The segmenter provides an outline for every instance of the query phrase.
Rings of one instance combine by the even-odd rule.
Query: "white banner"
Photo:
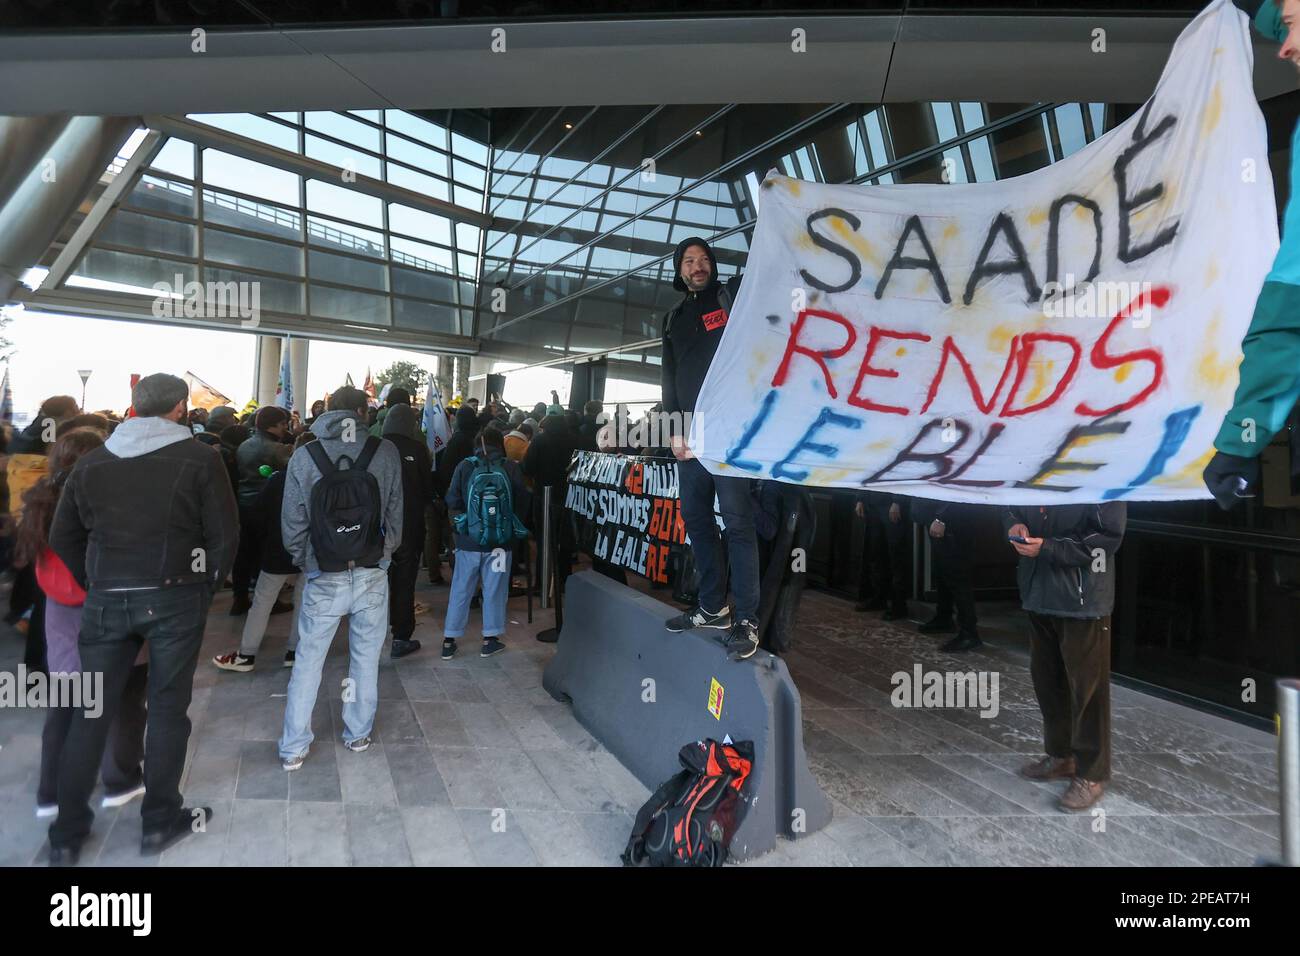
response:
[[[815,184],[770,174],[761,185],[759,216],[740,291],[697,403],[690,445],[711,471],[822,486],[868,487],[945,500],[1017,504],[1205,498],[1201,474],[1235,390],[1242,338],[1279,241],[1264,122],[1252,92],[1248,21],[1226,0],[1218,0],[1192,21],[1177,42],[1150,102],[1116,129],[1048,168],[1007,180],[974,184],[852,186]]]

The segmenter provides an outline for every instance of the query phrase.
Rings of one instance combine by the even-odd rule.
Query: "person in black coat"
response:
[[[213,657],[212,663],[220,669],[244,674],[253,670],[256,656],[264,638],[269,618],[280,607],[301,607],[305,579],[283,545],[280,519],[287,471],[282,468],[267,479],[250,510],[250,516],[262,530],[259,546],[259,573],[238,650]],[[294,613],[283,664],[287,667],[294,664],[298,640],[298,614]],[[285,605],[277,598],[286,583],[294,584],[293,605]],[[299,440],[298,446],[314,439],[315,435],[307,431]]]
[[[401,461],[403,496],[403,526],[400,546],[393,552],[389,570],[389,615],[393,636],[391,657],[397,659],[421,649],[421,642],[412,638],[415,626],[415,583],[420,567],[425,535],[425,508],[434,498],[433,466],[429,451],[420,433],[418,420],[414,411],[409,405],[398,404],[390,408],[383,424],[383,438],[396,445]]]
[[[551,487],[551,523],[554,551],[557,556],[556,566],[561,588],[571,568],[575,546],[570,523],[564,519],[564,502],[568,468],[576,446],[576,435],[571,431],[564,415],[552,414],[544,418],[522,461],[522,470],[525,476],[532,481],[534,494],[533,527],[540,530],[543,526],[544,487]],[[537,574],[540,575],[540,559]]]
[[[474,440],[479,430],[478,414],[472,406],[465,404],[457,410],[454,428],[445,448],[439,454],[437,470],[438,488],[443,495],[449,487],[451,478],[461,461],[473,454]]]

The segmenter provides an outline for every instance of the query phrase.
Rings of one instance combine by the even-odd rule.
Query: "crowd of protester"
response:
[[[368,748],[378,704],[378,664],[385,642],[394,660],[417,652],[416,622],[430,610],[414,598],[421,567],[432,585],[450,585],[441,656],[450,660],[467,631],[471,609],[481,610],[481,657],[503,652],[508,597],[540,586],[529,529],[539,527],[543,488],[562,485],[575,448],[595,448],[600,403],[589,403],[581,416],[560,406],[557,395],[527,411],[497,400],[454,400],[447,408],[450,437],[436,459],[409,390],[391,387],[380,405],[365,392],[347,385],[312,405],[309,418],[273,405],[240,412],[231,407],[189,408],[189,387],[178,377],[159,372],[137,382],[127,414],[83,413],[71,396],[51,396],[23,430],[0,429],[0,557],[12,580],[7,621],[24,634],[28,673],[104,674],[104,720],[71,705],[49,708],[44,732],[35,811],[50,824],[50,862],[75,864],[94,820],[89,800],[98,778],[103,782],[102,809],[142,799],[142,853],[154,855],[189,833],[194,815],[212,810],[184,806],[179,787],[191,725],[187,716],[205,623],[214,594],[230,589],[229,615],[245,618],[238,647],[212,657],[211,665],[236,675],[254,671],[272,615],[291,614],[283,667],[292,668],[279,753],[286,772],[302,767],[312,744],[311,717],[326,655],[342,618],[348,617],[349,676],[354,690],[344,704],[344,746],[355,752]],[[322,529],[314,486],[355,466],[375,478],[381,545],[371,556],[339,570],[315,552]],[[504,543],[486,539],[474,517],[480,474],[497,475],[508,490],[512,523]]]

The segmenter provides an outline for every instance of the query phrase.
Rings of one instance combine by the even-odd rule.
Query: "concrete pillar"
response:
[[[280,366],[282,337],[267,335],[259,335],[257,375],[255,383],[255,396],[259,406],[274,404]]]
[[[454,393],[453,383],[454,373],[454,365],[453,358],[448,355],[439,355],[437,359],[438,363],[438,376],[444,407],[451,401]]]
[[[312,403],[323,396],[309,395],[307,391],[310,339],[295,337],[290,339],[290,368],[294,408],[304,420],[308,417]]]

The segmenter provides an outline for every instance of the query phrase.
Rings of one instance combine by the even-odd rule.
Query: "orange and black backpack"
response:
[[[686,744],[678,754],[684,769],[665,782],[638,811],[627,847],[621,857],[625,865],[680,866],[722,866],[732,839],[743,816],[745,801],[742,790],[751,770],[754,751],[751,741],[726,744],[709,739]]]

